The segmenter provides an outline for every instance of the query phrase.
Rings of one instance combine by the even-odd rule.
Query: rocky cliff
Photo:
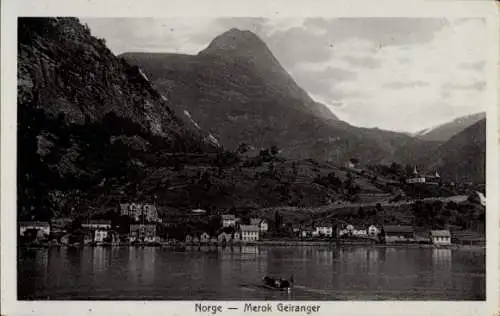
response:
[[[81,199],[92,199],[92,190],[101,190],[105,188],[133,182],[140,172],[140,167],[156,161],[151,155],[168,152],[218,152],[215,139],[209,140],[191,120],[176,114],[175,105],[166,97],[160,94],[137,66],[132,66],[114,55],[106,46],[104,40],[93,37],[88,29],[75,18],[20,18],[18,28],[18,185],[20,207],[20,215],[28,217],[39,208],[51,213],[54,209],[74,209]]]

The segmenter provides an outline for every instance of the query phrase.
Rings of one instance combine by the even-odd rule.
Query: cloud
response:
[[[479,71],[481,71],[483,70],[485,65],[485,61],[483,60],[484,61],[472,62],[464,62],[460,64],[460,67],[463,69],[471,69]]]
[[[352,65],[355,66],[367,68],[376,68],[380,67],[381,63],[381,61],[371,57],[360,57],[348,56],[343,58]]]
[[[384,89],[385,88],[394,89],[402,89],[420,87],[424,87],[429,85],[430,84],[419,80],[415,80],[417,81],[403,82],[399,82],[397,81],[383,84]]]
[[[469,84],[465,84],[447,83],[443,84],[442,87],[443,89],[462,90],[484,90],[487,84],[483,81],[480,82],[476,82]]]
[[[340,41],[351,38],[358,38],[376,42],[382,46],[393,45],[399,45],[423,43],[428,42],[432,40],[435,32],[450,24],[446,19],[436,18],[342,18],[334,19],[312,18],[305,21],[305,26],[312,26],[328,30],[327,35],[331,41]]]

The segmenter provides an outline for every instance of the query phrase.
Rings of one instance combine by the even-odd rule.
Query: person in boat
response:
[[[289,281],[288,280],[280,278],[281,279],[275,279],[267,276],[263,278],[264,283],[268,286],[276,288],[281,289],[291,288],[293,285],[293,274]]]

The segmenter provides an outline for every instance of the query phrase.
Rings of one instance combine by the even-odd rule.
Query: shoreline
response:
[[[76,248],[99,247],[113,248],[122,247],[134,247],[138,248],[149,247],[155,247],[176,250],[184,250],[187,248],[212,247],[218,248],[250,246],[263,247],[320,247],[343,248],[354,247],[377,248],[394,248],[425,249],[486,249],[486,244],[463,244],[437,245],[425,243],[379,243],[357,242],[320,241],[307,241],[295,240],[291,241],[269,240],[263,240],[263,241],[228,243],[223,244],[206,242],[204,243],[189,243],[179,242],[175,243],[165,242],[150,244],[92,244],[74,244],[76,245],[60,244],[18,245],[18,248],[30,249],[31,248]]]

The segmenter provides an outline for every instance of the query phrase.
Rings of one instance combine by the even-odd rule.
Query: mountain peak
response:
[[[200,52],[199,55],[203,55],[236,54],[240,56],[246,56],[248,57],[265,55],[272,56],[272,54],[264,42],[253,32],[246,30],[241,30],[236,28],[232,28],[218,36],[209,44],[207,48]]]

